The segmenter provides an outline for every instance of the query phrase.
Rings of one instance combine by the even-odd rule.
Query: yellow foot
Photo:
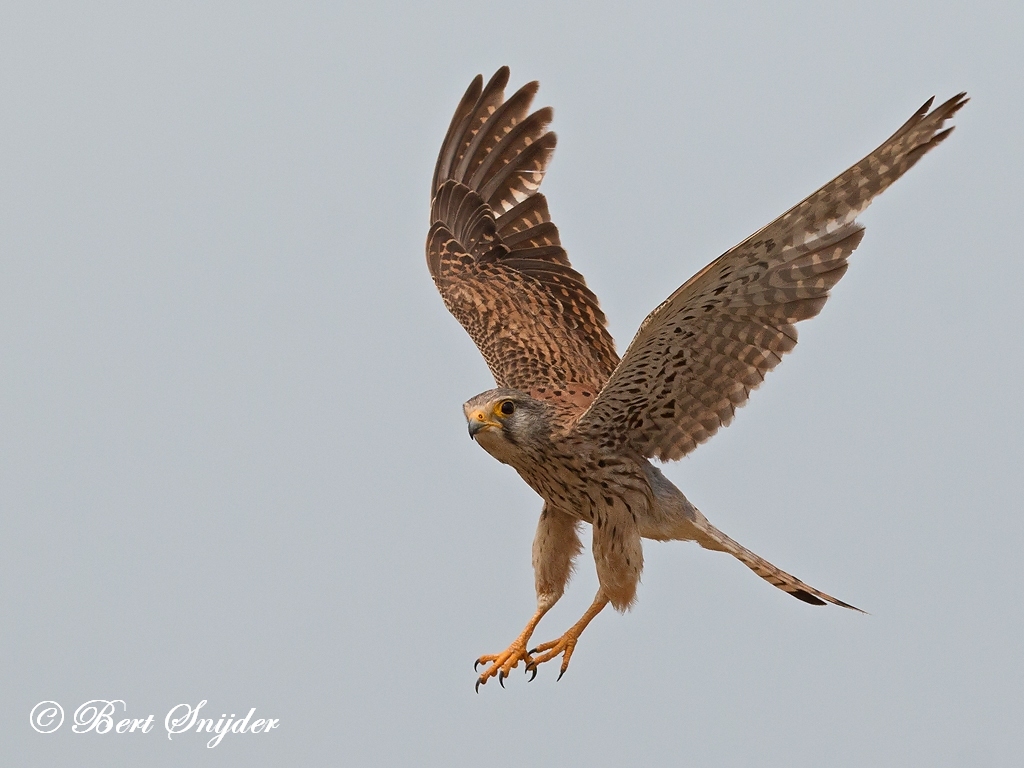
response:
[[[526,650],[526,639],[520,637],[510,645],[508,649],[499,654],[482,656],[474,663],[474,671],[482,664],[489,665],[477,680],[476,687],[477,693],[480,686],[486,683],[489,678],[496,676],[500,685],[504,687],[503,680],[508,677],[511,669],[516,668],[521,660],[525,662],[527,671],[531,671],[533,660],[530,654]],[[533,666],[531,681],[536,675],[536,670]]]
[[[570,660],[580,636],[592,619],[601,611],[608,601],[600,590],[592,604],[578,622],[571,627],[558,639],[540,645],[528,652],[527,656],[532,658],[527,659],[527,671],[536,674],[536,666],[550,660],[561,654],[563,656],[558,681],[563,676],[569,666]]]
[[[535,657],[527,660],[526,670],[536,675],[536,666],[556,657],[561,654],[563,655],[560,671],[557,680],[560,680],[568,668],[570,660],[579,638],[579,634],[571,629],[557,639],[540,645],[528,652],[528,656]]]

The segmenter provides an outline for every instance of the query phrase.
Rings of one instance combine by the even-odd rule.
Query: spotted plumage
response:
[[[641,539],[695,541],[705,548],[729,553],[771,584],[808,603],[853,607],[808,585],[746,549],[713,526],[648,459],[675,460],[687,454],[722,427],[797,341],[796,323],[818,314],[864,234],[856,218],[871,201],[953,131],[944,124],[967,100],[962,93],[931,111],[931,99],[874,152],[700,271],[648,316],[619,360],[597,300],[568,259],[539,188],[556,143],[550,107],[528,112],[539,85],[531,82],[505,100],[509,71],[502,67],[485,86],[477,75],[459,104],[443,142],[431,184],[431,223],[426,246],[429,271],[444,301],[480,349],[499,387],[469,400],[464,407],[472,437],[495,458],[512,466],[545,501],[532,551],[539,608],[518,638],[502,653],[480,657],[486,667],[477,685],[496,675],[500,682],[521,660],[534,675],[539,664],[561,655],[563,674],[582,631],[607,603],[623,611],[634,602],[643,562]],[[600,588],[588,613],[557,640],[527,650],[537,623],[562,594],[580,548],[580,526],[590,524]]]

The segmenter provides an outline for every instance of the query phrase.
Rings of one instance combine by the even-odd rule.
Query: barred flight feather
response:
[[[607,443],[615,441],[648,457],[669,460],[681,458],[727,423],[753,390],[796,344],[795,323],[817,315],[848,266],[847,259],[861,241],[864,229],[854,220],[874,199],[952,131],[942,126],[967,100],[961,93],[930,112],[931,99],[879,148],[797,205],[700,271],[647,317],[598,398],[580,418],[575,428]],[[702,348],[726,359],[713,361],[698,353]]]
[[[546,131],[553,114],[549,107],[527,114],[538,85],[530,82],[505,101],[502,94],[509,77],[505,67],[484,86],[479,76],[471,83],[453,117],[439,155],[432,184],[431,227],[427,244],[427,261],[432,276],[448,307],[477,343],[499,385],[512,387],[546,399],[558,399],[555,393],[587,391],[591,400],[619,361],[598,301],[580,274],[572,269],[548,210],[547,201],[538,190],[556,144],[555,134]],[[570,413],[574,417],[589,403],[588,399]]]

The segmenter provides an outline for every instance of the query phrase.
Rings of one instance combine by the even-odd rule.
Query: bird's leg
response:
[[[553,641],[544,643],[529,651],[526,658],[527,662],[527,671],[532,671],[535,675],[537,665],[550,660],[562,653],[563,658],[558,679],[562,677],[567,669],[574,650],[580,636],[593,618],[598,615],[609,602],[600,589],[594,601],[582,617],[559,638]],[[540,654],[533,658],[534,654]]]
[[[490,664],[476,683],[477,690],[491,677],[497,676],[500,685],[520,660],[525,661],[528,672],[536,676],[536,668],[527,649],[531,637],[539,621],[561,597],[572,571],[573,561],[582,548],[578,535],[579,518],[544,503],[533,544],[532,560],[535,573],[535,584],[537,599],[537,610],[522,632],[505,651],[499,654],[482,656],[477,661],[475,667],[481,664]]]
[[[490,677],[497,676],[500,684],[504,687],[503,680],[508,676],[511,669],[518,666],[519,661],[526,661],[528,668],[532,665],[532,660],[527,650],[527,645],[537,625],[556,600],[539,600],[537,610],[522,632],[510,645],[506,650],[498,654],[481,656],[474,664],[474,669],[483,664],[489,664],[476,683],[476,690],[481,685],[485,684]]]

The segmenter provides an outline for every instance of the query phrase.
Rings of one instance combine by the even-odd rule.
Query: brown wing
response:
[[[431,223],[426,246],[427,265],[447,307],[467,330],[483,354],[497,383],[544,398],[576,399],[585,409],[619,361],[597,300],[579,273],[572,269],[549,215],[545,197],[537,191],[556,143],[556,134],[546,131],[553,114],[549,107],[527,114],[539,84],[530,82],[505,101],[503,93],[510,71],[503,66],[484,87],[478,74],[457,108],[439,154],[431,189]]]
[[[930,112],[931,100],[878,149],[760,231],[706,266],[647,317],[604,389],[576,426],[604,440],[624,444],[648,457],[670,460],[681,458],[731,420],[737,407],[745,403],[750,393],[797,343],[795,323],[817,315],[833,287],[847,270],[847,260],[862,238],[863,230],[854,219],[868,204],[953,130],[942,126],[967,100],[962,93]]]

